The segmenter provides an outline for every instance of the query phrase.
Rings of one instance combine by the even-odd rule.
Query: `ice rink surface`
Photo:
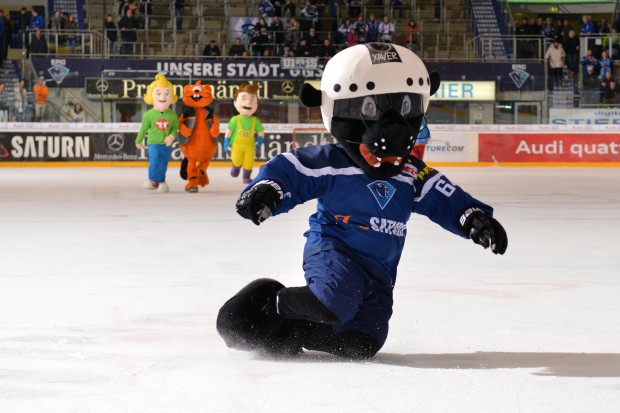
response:
[[[487,412],[614,413],[620,411],[620,169],[544,168],[438,168],[456,183],[495,208],[495,214],[510,235],[507,254],[499,257],[447,232],[419,215],[408,223],[408,238],[399,271],[389,338],[379,354],[369,361],[352,362],[312,352],[294,360],[275,360],[227,348],[215,330],[215,317],[220,306],[249,281],[259,277],[275,277],[288,286],[303,285],[301,259],[308,216],[314,211],[313,202],[257,226],[235,214],[234,203],[244,185],[224,168],[210,168],[211,185],[197,194],[186,194],[175,166],[167,172],[171,193],[159,194],[140,189],[147,168],[86,168],[0,169],[0,412],[133,412],[266,412],[432,412]]]

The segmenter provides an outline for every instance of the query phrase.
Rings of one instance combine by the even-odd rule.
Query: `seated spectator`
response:
[[[318,48],[318,54],[317,52],[318,57],[327,60],[331,59],[337,52],[332,44],[330,39],[326,37],[323,41],[323,42],[322,46]]]
[[[295,50],[295,56],[298,57],[309,57],[311,56],[311,52],[310,48],[307,44],[307,42],[305,38],[301,38]]]
[[[48,54],[48,47],[47,42],[40,29],[36,28],[34,33],[34,37],[30,41],[30,53],[41,54]]]
[[[293,16],[287,22],[285,38],[285,42],[291,46],[295,50],[299,42],[301,35],[300,24],[297,19],[297,18]]]
[[[70,119],[73,122],[84,122],[85,120],[85,114],[82,105],[79,103],[75,103],[72,108],[69,109],[66,114]]]
[[[283,50],[281,57],[295,57],[295,54],[290,44],[285,44]]]
[[[378,41],[379,33],[379,26],[380,22],[376,19],[374,14],[370,14],[367,20],[366,19],[367,33],[367,42],[374,42]]]
[[[318,10],[311,0],[305,0],[305,5],[301,9],[300,13],[301,15],[301,19],[300,23],[302,32],[306,32],[312,27],[317,27],[319,18]]]
[[[253,57],[258,57],[262,56],[266,48],[269,41],[267,33],[263,33],[260,29],[254,29],[250,43],[251,52]]]
[[[593,66],[594,72],[598,75],[600,72],[600,65],[598,61],[594,56],[592,49],[588,49],[586,54],[580,61],[582,68],[582,72],[584,76],[587,75],[589,66]]]
[[[355,45],[358,44],[358,39],[356,31],[354,27],[350,27],[348,35],[347,33],[346,43],[346,47],[350,47]]]
[[[395,31],[395,26],[393,22],[391,22],[389,16],[384,15],[383,20],[379,25],[379,41],[387,43],[392,43],[392,39]]]
[[[254,30],[258,30],[263,33],[263,34],[268,35],[268,30],[269,28],[266,19],[262,17],[259,17],[253,28]]]
[[[603,103],[610,104],[617,104],[620,100],[620,91],[618,88],[618,84],[616,80],[612,78],[608,83],[603,91]]]
[[[363,15],[359,15],[357,19],[353,25],[355,27],[357,38],[358,36],[358,43],[366,43],[368,38],[368,27],[365,20]]]
[[[292,17],[296,17],[296,4],[291,1],[293,0],[285,0],[284,7],[283,5],[282,15],[287,21]]]
[[[228,56],[234,57],[238,57],[243,55],[243,52],[247,52],[246,47],[241,42],[241,38],[237,37],[238,38],[235,38],[233,43],[230,47],[228,51]]]
[[[259,5],[258,7],[259,15],[266,19],[270,18],[275,16],[275,8],[271,0],[261,0]]]
[[[601,34],[607,34],[611,33],[611,28],[609,24],[606,19],[607,18],[602,18],[600,23],[598,26],[598,33]]]
[[[351,19],[347,18],[343,20],[343,22],[338,29],[338,43],[341,44],[345,44],[345,46],[347,42],[347,38],[351,28],[355,28],[352,24]]]
[[[308,32],[302,37],[306,39],[308,45],[313,52],[316,48],[322,44],[322,42],[319,37],[318,33],[317,33],[315,28],[311,27]]]
[[[607,72],[609,72],[613,73],[613,64],[611,60],[608,56],[608,54],[607,50],[603,50],[601,53],[601,58],[599,59],[600,69],[600,77],[603,78]]]
[[[204,47],[202,54],[205,57],[214,57],[221,56],[221,51],[215,40],[211,40],[209,44]]]
[[[600,87],[601,91],[603,91],[608,88],[611,81],[615,80],[612,73],[608,71],[609,72],[606,72],[603,78],[602,77],[601,79],[599,75],[600,82]]]

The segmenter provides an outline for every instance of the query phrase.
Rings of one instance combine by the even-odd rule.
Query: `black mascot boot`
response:
[[[269,303],[275,303],[277,292],[285,286],[273,279],[262,278],[253,281],[226,302],[219,311],[216,324],[217,330],[228,347],[243,350],[257,350],[271,356],[280,357],[293,356],[301,352],[301,340],[293,327],[296,321],[283,319],[277,314],[268,314],[262,309]]]

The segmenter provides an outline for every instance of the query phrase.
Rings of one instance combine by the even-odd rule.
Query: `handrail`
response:
[[[231,43],[231,32],[227,30],[207,29],[184,30],[173,37],[174,30],[166,29],[151,29],[148,35],[144,32],[138,32],[139,41],[132,44],[135,51],[128,56],[108,49],[108,43],[105,31],[101,30],[56,31],[46,30],[41,31],[47,40],[49,50],[46,56],[56,56],[106,58],[111,56],[119,58],[125,57],[143,59],[173,58],[202,59],[202,50],[207,40],[216,40],[222,52],[222,57],[226,57]],[[542,61],[546,50],[544,40],[539,36],[495,35],[482,34],[473,37],[467,28],[465,31],[455,30],[453,26],[469,22],[467,20],[448,20],[444,31],[426,30],[423,20],[419,24],[421,30],[418,43],[418,52],[424,60],[445,61],[465,60],[472,61],[482,61],[486,59],[476,47],[476,43],[488,46],[495,42],[501,41],[510,44],[513,51],[518,51],[520,42],[531,42],[535,53],[528,61]],[[581,38],[581,50],[585,52],[590,44],[595,40],[605,46],[611,54],[613,46],[620,47],[620,39],[613,38],[612,35],[595,35]],[[344,46],[338,44],[333,32],[329,31],[318,32],[320,38],[331,37],[336,51]],[[75,35],[79,39],[74,50],[64,44],[63,40],[68,35]],[[510,55],[501,57],[503,61],[520,61],[524,60],[517,52]],[[276,48],[275,35],[265,46],[272,48]],[[28,31],[21,34],[32,38],[34,32]],[[250,47],[246,42],[247,50],[251,52]],[[287,34],[285,30],[277,34]],[[119,38],[117,44],[123,43]]]

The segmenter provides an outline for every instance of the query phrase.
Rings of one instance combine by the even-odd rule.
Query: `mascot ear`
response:
[[[299,95],[299,99],[302,104],[307,107],[317,107],[321,106],[322,95],[320,90],[317,90],[315,87],[308,83],[304,83],[301,87]]]
[[[430,78],[431,88],[430,92],[430,96],[433,96],[437,91],[439,87],[441,81],[439,72],[435,71],[433,71],[429,74]]]

